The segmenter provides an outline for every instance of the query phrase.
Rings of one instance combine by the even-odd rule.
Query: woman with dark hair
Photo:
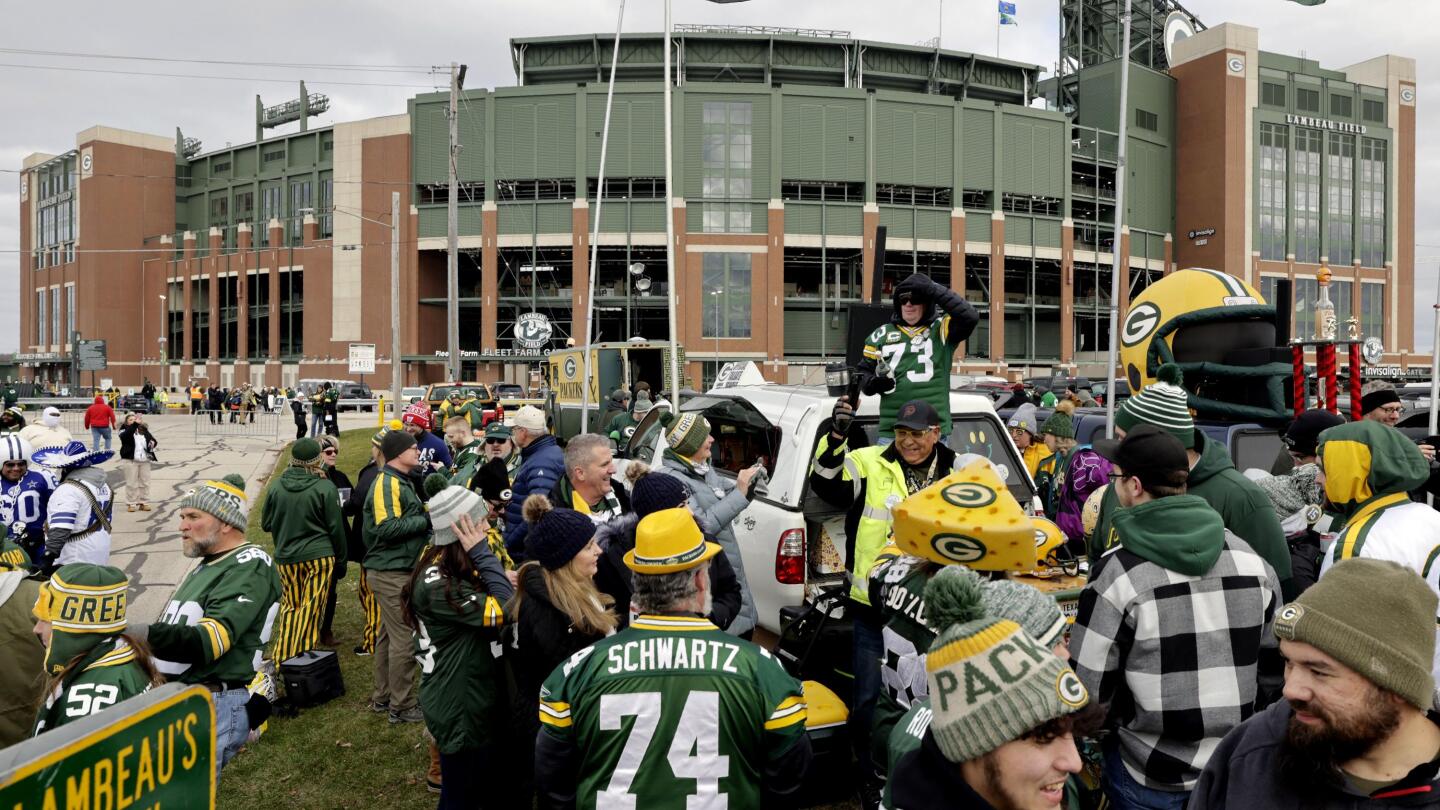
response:
[[[125,472],[127,511],[150,511],[152,507],[148,506],[151,462],[155,459],[154,451],[159,443],[150,432],[141,415],[133,411],[127,413],[119,431],[121,448],[120,454]]]
[[[43,583],[33,613],[36,619],[35,631],[47,649],[44,664],[48,679],[32,737],[104,710],[163,682],[145,643],[124,633],[126,628],[125,609],[128,579],[119,568],[85,563],[71,563],[60,568],[49,582]],[[57,614],[67,617],[59,626],[52,623]]]
[[[613,609],[614,599],[598,590],[594,580],[602,550],[595,541],[596,527],[587,515],[567,508],[553,508],[545,495],[532,495],[524,501],[523,516],[530,525],[525,551],[531,559],[519,568],[517,590],[506,611],[513,626],[507,630],[507,657],[515,688],[512,704],[512,720],[516,737],[514,749],[522,785],[522,806],[529,806],[533,777],[533,751],[539,727],[539,690],[546,677],[573,654],[615,631],[619,623]]]
[[[346,575],[348,561],[351,557],[350,551],[360,543],[358,522],[350,520],[348,516],[343,519],[347,543],[346,553],[337,557],[325,605],[320,632],[320,645],[333,648],[339,641],[334,637],[332,628],[338,593],[338,584]],[[324,434],[317,438],[322,450],[323,471],[325,476],[337,489],[341,508],[343,513],[352,493],[354,485],[346,474],[336,466],[339,449],[339,438],[329,434]]]
[[[486,540],[485,516],[489,508],[475,492],[453,485],[435,494],[427,504],[435,536],[421,556],[402,594],[403,619],[414,630],[416,651],[422,673],[419,702],[428,729],[438,750],[441,781],[438,809],[512,806],[496,787],[513,782],[499,765],[498,729],[503,728],[506,715],[504,676],[499,659],[500,630],[505,618],[503,606],[514,591]]]

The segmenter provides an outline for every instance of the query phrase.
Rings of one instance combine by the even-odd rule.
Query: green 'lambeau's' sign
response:
[[[214,808],[216,791],[214,707],[210,693],[203,687],[167,684],[102,712],[0,751],[0,810],[164,810],[168,808]]]

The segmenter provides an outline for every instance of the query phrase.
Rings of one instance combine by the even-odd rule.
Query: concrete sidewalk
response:
[[[152,469],[148,512],[127,510],[123,463],[118,457],[119,439],[117,434],[112,445],[117,457],[101,465],[115,496],[111,564],[125,570],[130,579],[128,614],[139,622],[152,622],[160,616],[175,587],[196,561],[182,555],[178,524],[179,500],[198,483],[234,473],[244,476],[251,505],[255,505],[283,447],[294,439],[294,426],[288,414],[281,414],[278,435],[273,423],[242,427],[234,426],[232,435],[197,437],[195,418],[185,414],[147,416],[151,431],[159,443]],[[376,425],[375,414],[341,414],[341,430]],[[200,429],[207,433],[211,431],[207,420]],[[89,436],[74,436],[89,444]],[[232,431],[228,423],[219,430]],[[256,510],[251,519],[260,519]]]

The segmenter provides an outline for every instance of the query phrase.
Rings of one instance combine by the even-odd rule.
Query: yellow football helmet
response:
[[[1280,356],[1287,350],[1277,348],[1275,311],[1256,290],[1241,279],[1216,270],[1193,268],[1178,271],[1153,283],[1132,300],[1119,334],[1121,364],[1134,394],[1155,381],[1161,365],[1174,363],[1184,374],[1183,386],[1189,393],[1189,403],[1201,416],[1274,422],[1289,419],[1284,384],[1291,373],[1291,364]]]

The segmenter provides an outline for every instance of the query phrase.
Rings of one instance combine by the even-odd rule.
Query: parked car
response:
[[[460,390],[463,398],[468,398],[465,392],[470,392],[482,405],[482,423],[488,424],[495,416],[495,399],[488,384],[478,382],[456,382],[431,384],[423,397],[429,406],[433,417],[438,415],[440,407],[453,391]],[[437,433],[440,426],[436,425]]]
[[[339,390],[339,401],[337,405],[337,411],[351,410],[373,412],[376,407],[372,404],[360,405],[353,402],[347,404],[347,400],[370,400],[374,399],[373,393],[368,384],[348,381],[340,381],[336,383]]]
[[[521,399],[526,398],[526,394],[525,390],[521,385],[510,383],[499,383],[494,386],[494,392],[497,399]]]
[[[1092,383],[1091,392],[1099,404],[1104,405],[1110,389],[1110,384],[1103,381]],[[1132,392],[1128,381],[1123,379],[1115,379],[1113,383],[1117,397],[1116,404],[1130,397]]]
[[[703,413],[713,429],[712,463],[721,474],[730,475],[760,460],[769,474],[768,493],[754,499],[733,525],[763,629],[779,633],[782,609],[800,606],[826,585],[844,580],[846,565],[845,514],[810,492],[809,473],[823,421],[829,418],[835,399],[822,387],[763,384],[713,390],[682,401],[681,411]],[[959,453],[981,453],[996,463],[1017,501],[1033,510],[1039,509],[1034,486],[1006,430],[986,396],[952,393],[949,445]],[[665,409],[656,408],[643,419],[622,451],[626,459],[655,464],[665,445],[658,415]],[[855,420],[874,440],[878,430],[878,397],[862,397]]]

